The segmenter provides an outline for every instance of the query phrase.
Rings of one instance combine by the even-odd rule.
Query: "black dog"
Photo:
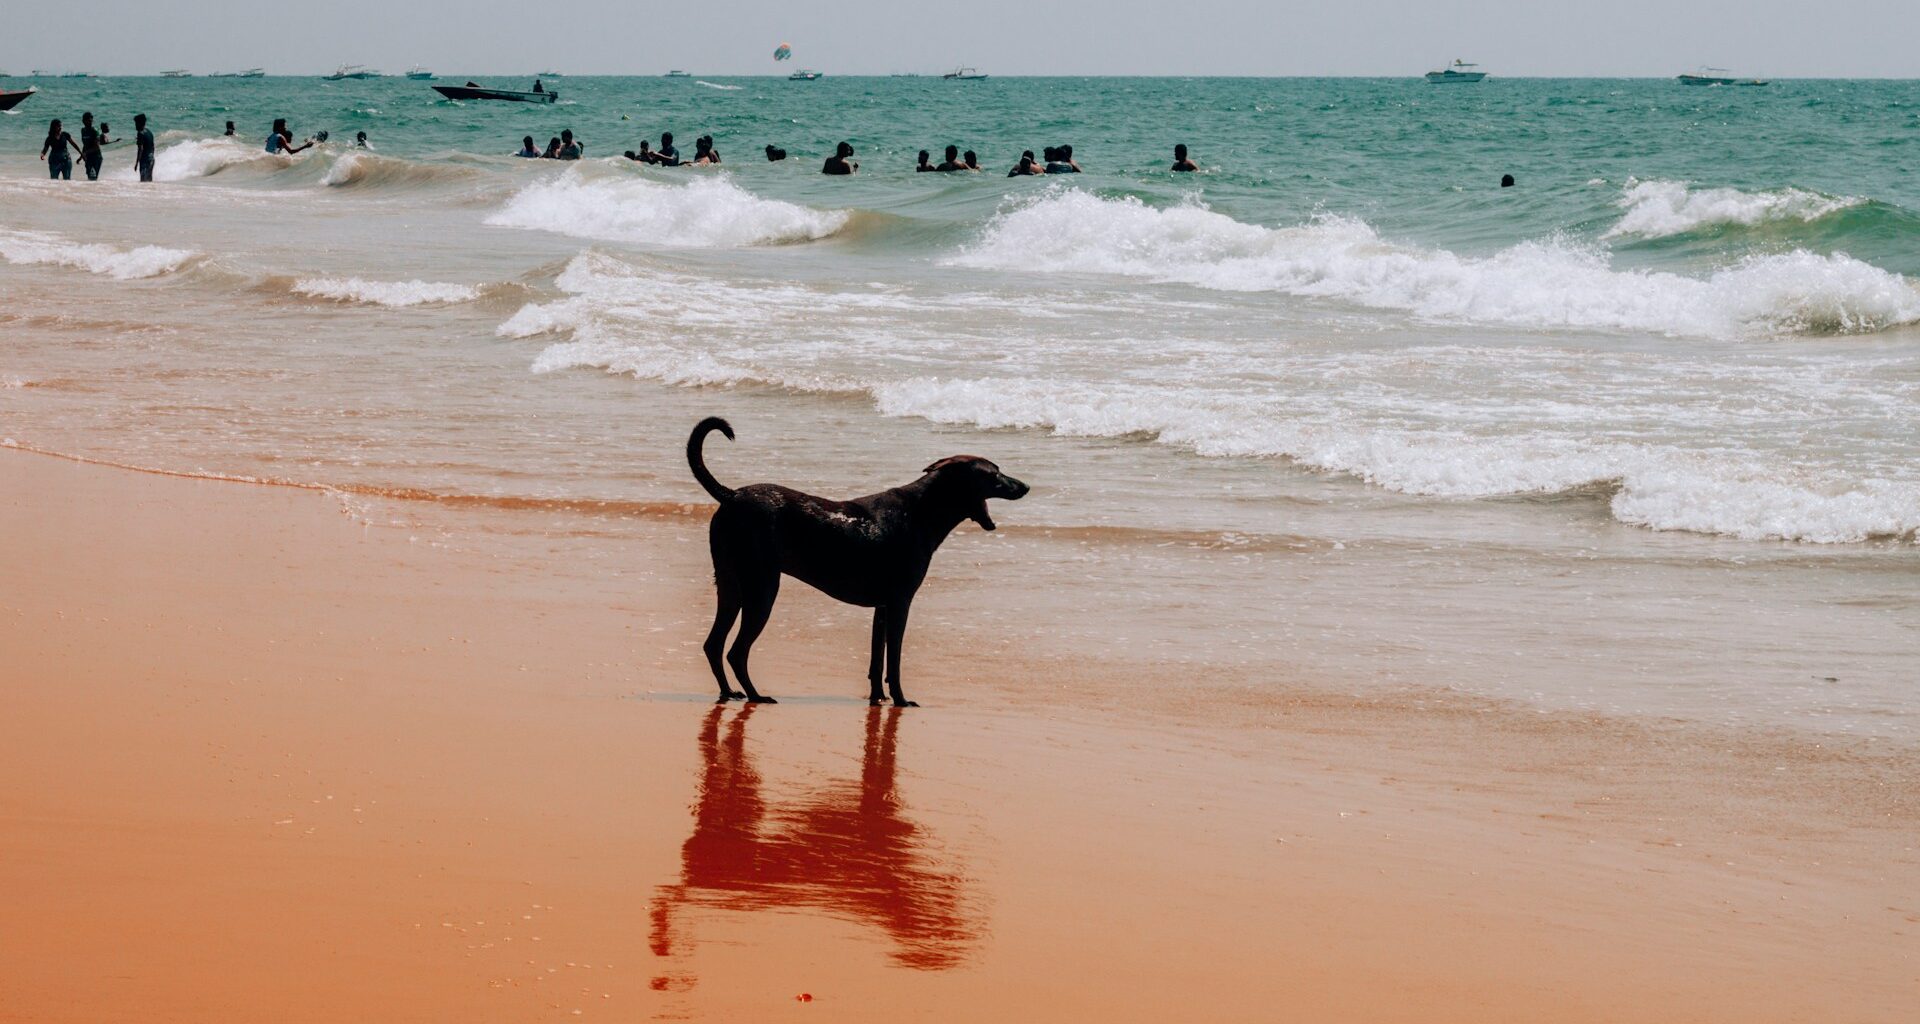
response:
[[[895,706],[917,706],[904,698],[900,677],[901,647],[911,601],[926,575],[934,552],[960,521],[971,519],[990,532],[996,527],[985,504],[989,498],[1018,499],[1029,493],[1029,486],[1002,473],[991,461],[973,456],[955,456],[935,462],[913,483],[842,503],[769,483],[733,489],[720,485],[703,463],[703,439],[716,429],[732,440],[735,433],[725,420],[709,417],[694,427],[686,450],[694,477],[721,505],[710,524],[710,542],[718,599],[717,613],[704,649],[720,688],[720,701],[743,697],[754,703],[773,703],[755,689],[748,672],[749,651],[767,623],[784,572],[845,603],[874,608],[869,675],[871,704],[882,701],[882,659],[885,654],[885,680]],[[726,656],[745,694],[732,691],[722,664],[721,653],[736,616],[741,616],[741,629]]]

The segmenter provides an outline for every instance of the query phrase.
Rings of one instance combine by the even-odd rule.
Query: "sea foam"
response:
[[[1762,333],[1855,333],[1920,322],[1920,293],[1908,279],[1845,256],[1803,252],[1755,256],[1701,279],[1668,272],[1614,270],[1604,250],[1563,240],[1522,242],[1484,258],[1389,242],[1360,219],[1326,214],[1299,226],[1272,228],[1239,222],[1194,201],[1160,210],[1132,198],[1108,199],[1066,188],[998,213],[977,242],[949,260],[956,265],[1007,270],[1115,274],[1219,290],[1264,291],[1333,299],[1439,320],[1545,328],[1619,329],[1678,335],[1732,337]]]
[[[472,301],[480,296],[480,289],[467,285],[421,281],[373,281],[354,278],[309,278],[296,280],[290,287],[294,293],[330,300],[401,308],[429,304],[442,304]]]
[[[146,245],[129,248],[119,248],[108,244],[79,242],[51,232],[0,230],[0,259],[18,265],[54,265],[74,268],[123,280],[155,277],[178,270],[198,254],[192,251]]]
[[[528,185],[513,196],[503,208],[487,218],[486,223],[497,226],[551,231],[576,237],[674,247],[722,248],[815,240],[835,234],[849,221],[846,212],[817,210],[795,204],[757,197],[722,176],[698,178],[673,186],[637,178],[591,179],[571,173]]]
[[[155,155],[154,177],[155,181],[181,181],[214,175],[230,167],[249,164],[274,166],[288,159],[267,154],[260,145],[241,142],[236,136],[188,140],[159,148]],[[131,181],[138,179],[132,166],[120,166],[107,172],[105,176],[112,180]]]
[[[1662,238],[1718,227],[1735,226],[1751,227],[1767,222],[1791,221],[1811,222],[1867,201],[1858,197],[1838,197],[1796,188],[1751,192],[1730,188],[1693,188],[1679,181],[1629,181],[1618,203],[1625,212],[1619,221],[1601,237],[1606,238],[1636,237],[1649,239]]]

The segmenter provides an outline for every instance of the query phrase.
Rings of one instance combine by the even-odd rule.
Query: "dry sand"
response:
[[[1563,1021],[1910,1021],[1920,1001],[1920,812],[1908,753],[1670,723],[1544,714],[1436,693],[1360,699],[1322,691],[1277,663],[1255,672],[1117,662],[1094,651],[1039,659],[938,617],[909,641],[909,690],[929,707],[901,712],[863,705],[864,619],[790,586],[755,663],[778,707],[715,709],[698,644],[708,612],[702,520],[666,517],[616,560],[580,565],[565,521],[501,511],[390,526],[391,511],[301,490],[160,477],[18,452],[0,452],[0,856],[8,903],[0,933],[0,1021],[1044,1020]],[[1122,677],[1144,698],[1109,707],[1099,688]]]

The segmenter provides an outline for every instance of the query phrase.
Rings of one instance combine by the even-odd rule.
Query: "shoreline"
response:
[[[1920,860],[1911,751],[1837,739],[1555,712],[1451,694],[1344,695],[1268,662],[1216,666],[1034,645],[953,616],[949,602],[990,584],[964,571],[981,549],[942,553],[952,577],[909,645],[911,712],[868,711],[857,676],[864,622],[794,585],[756,654],[781,706],[711,712],[699,645],[707,609],[700,514],[659,518],[602,564],[567,564],[566,536],[541,519],[495,530],[457,516],[528,517],[483,509],[412,527],[372,522],[322,494],[152,475],[18,450],[0,453],[3,679],[15,710],[0,723],[0,769],[21,783],[0,798],[0,851],[25,893],[0,947],[13,972],[0,1020],[203,1019],[269,1011],[284,1020],[568,1019],[595,1016],[771,1017],[808,992],[837,1018],[973,1019],[1010,1013],[1131,1019],[1508,1020],[1731,1020],[1901,1019],[1920,969]]]

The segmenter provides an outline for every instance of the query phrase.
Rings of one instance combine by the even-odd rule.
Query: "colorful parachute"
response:
[[[790,59],[792,51],[790,44],[783,42],[776,47],[773,58],[777,61],[782,61]]]

